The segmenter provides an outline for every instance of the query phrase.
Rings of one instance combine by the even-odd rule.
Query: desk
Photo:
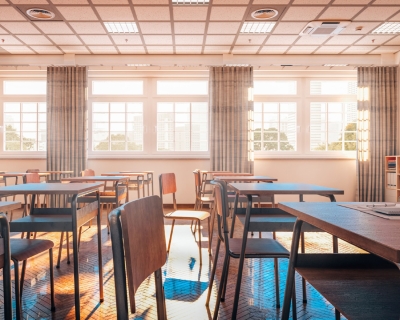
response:
[[[136,177],[136,178],[137,190],[138,200],[140,197],[140,184],[143,184],[145,175],[147,176],[147,173],[143,172],[127,172],[123,171],[125,172],[114,172],[102,173],[101,176],[121,176],[121,175],[129,177]],[[144,193],[144,187],[143,190],[143,196],[145,196]]]
[[[305,277],[312,285],[348,319],[399,319],[400,313],[400,273],[398,269],[400,265],[400,220],[388,220],[355,210],[340,206],[338,203],[287,203],[279,203],[280,208],[297,217],[294,229],[284,302],[282,319],[288,319],[290,306],[290,296],[294,279],[295,270]],[[299,236],[303,222],[317,227],[373,254],[298,254]],[[336,319],[340,316],[336,313]]]
[[[73,171],[67,170],[51,170],[47,171],[40,171],[37,173],[42,174],[57,175],[59,176],[58,179],[49,179],[47,178],[46,182],[60,182],[61,178],[61,175],[73,174]]]
[[[229,184],[236,193],[236,197],[243,195],[247,196],[248,200],[243,233],[241,253],[239,261],[238,275],[235,292],[235,296],[232,317],[236,317],[239,298],[245,251],[247,240],[247,235],[250,229],[250,219],[252,207],[253,196],[258,196],[260,197],[268,195],[273,196],[277,194],[298,194],[301,202],[304,200],[302,196],[306,194],[319,195],[327,197],[332,201],[335,201],[335,195],[345,194],[343,190],[308,184],[298,183],[233,183]],[[232,224],[232,230],[234,226],[235,216],[235,209]],[[334,250],[337,249],[337,241],[334,241]],[[263,230],[255,230],[258,231],[265,231]]]
[[[235,181],[250,182],[271,182],[278,181],[278,179],[267,176],[244,175],[225,175],[219,176],[218,175],[214,176],[215,181],[216,180],[222,180],[228,183],[235,182]]]
[[[202,186],[201,191],[202,189],[202,195],[204,195],[207,193],[212,193],[212,190],[206,191],[206,186],[208,183],[209,185],[211,180],[209,179],[208,178],[208,174],[215,175],[219,174],[223,174],[232,173],[229,171],[221,171],[205,170],[201,170],[200,173],[202,174],[202,178],[201,180]]]
[[[148,196],[150,196],[150,183],[151,183],[151,187],[152,193],[151,195],[154,195],[154,188],[153,177],[154,171],[141,171],[146,174],[147,178],[148,179],[143,180],[143,183],[148,185],[147,186]],[[120,173],[124,175],[124,174],[129,173],[136,173],[132,171],[120,171]],[[143,192],[143,194],[145,197],[144,192],[144,191]],[[144,189],[144,185],[143,187],[143,191]]]
[[[21,207],[21,203],[20,202],[10,201],[0,201],[0,212],[6,212],[8,211],[17,209]]]
[[[44,184],[24,184],[2,187],[0,189],[0,194],[7,194],[11,195],[15,194],[32,195],[32,204],[35,202],[35,196],[39,194],[52,195],[65,195],[70,196],[71,202],[71,208],[35,208],[33,204],[30,209],[30,215],[11,222],[10,227],[10,232],[27,232],[29,237],[30,232],[72,232],[73,240],[74,271],[75,305],[75,313],[76,319],[80,319],[79,279],[78,235],[78,228],[95,217],[97,217],[98,253],[99,283],[100,301],[103,301],[103,275],[102,262],[101,239],[101,228],[99,198],[98,189],[103,185],[99,183],[79,183],[74,184],[56,183]],[[81,208],[77,208],[78,197],[94,192],[98,193],[95,201]]]

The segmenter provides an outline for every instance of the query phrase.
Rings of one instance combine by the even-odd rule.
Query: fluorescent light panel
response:
[[[136,23],[132,22],[104,22],[104,24],[106,28],[109,33],[138,33],[138,29]]]
[[[230,67],[247,67],[251,65],[247,64],[225,64],[225,66]]]
[[[241,29],[240,33],[270,33],[273,28],[275,24],[275,22],[244,22],[244,23]]]
[[[209,4],[209,0],[172,0],[172,4],[175,5],[207,5]]]
[[[126,64],[126,66],[135,67],[148,67],[152,65],[150,64]]]
[[[372,31],[372,33],[379,34],[393,34],[400,33],[400,22],[386,22],[380,26]]]
[[[325,64],[322,66],[331,67],[335,67],[348,66],[348,64]]]

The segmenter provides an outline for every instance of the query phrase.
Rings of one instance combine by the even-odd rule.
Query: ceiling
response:
[[[282,55],[303,55],[307,54],[320,55],[379,54],[400,52],[400,35],[381,35],[371,34],[371,30],[387,21],[400,21],[400,0],[210,0],[208,5],[173,5],[170,0],[0,0],[0,55],[29,54],[37,55],[46,54],[58,55],[69,54],[201,54],[206,55],[211,54]],[[275,26],[270,34],[239,34],[240,28],[251,12],[260,8],[276,8],[279,12]],[[350,25],[339,35],[327,37],[298,36],[306,24],[314,20],[351,20]],[[109,21],[137,22],[139,34],[109,34],[102,23]],[[55,21],[32,21],[22,13],[32,7],[48,9],[56,13]],[[357,32],[357,27],[363,28]]]

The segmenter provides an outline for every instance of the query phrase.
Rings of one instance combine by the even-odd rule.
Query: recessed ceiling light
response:
[[[251,15],[254,19],[261,20],[267,20],[275,17],[278,15],[278,11],[274,9],[260,9],[251,13]]]
[[[209,0],[172,0],[172,4],[175,5],[207,5],[209,4]]]
[[[348,66],[348,64],[325,64],[322,66],[331,67],[337,67]]]
[[[150,64],[126,64],[126,66],[135,67],[148,67],[152,65]]]
[[[136,23],[132,22],[104,22],[104,24],[106,28],[109,33],[138,33],[138,29]]]
[[[372,33],[379,34],[383,33],[386,34],[393,34],[400,33],[400,22],[386,22],[380,26],[372,31]]]
[[[275,22],[244,22],[244,23],[241,29],[240,33],[269,33],[273,28],[275,24]]]
[[[26,11],[26,14],[31,17],[40,20],[50,20],[54,18],[55,16],[56,15],[52,12],[48,10],[37,8],[31,8]]]

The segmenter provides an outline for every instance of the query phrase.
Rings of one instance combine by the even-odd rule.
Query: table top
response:
[[[7,172],[5,173],[1,173],[0,176],[7,177],[15,177],[24,176],[28,174],[33,173],[33,172],[28,173],[26,172]],[[39,176],[48,176],[51,174],[47,172],[35,172],[39,174]]]
[[[231,183],[230,186],[237,192],[243,195],[249,194],[254,195],[279,194],[306,194],[321,195],[344,194],[343,190],[310,184],[298,183]]]
[[[222,173],[231,173],[230,171],[226,171],[216,170],[215,171],[211,170],[200,170],[201,173],[213,174]]]
[[[61,181],[79,182],[92,181],[103,181],[107,182],[108,181],[112,181],[129,180],[129,177],[127,176],[82,176],[84,177],[79,176],[81,177],[76,177],[62,178]]]
[[[17,209],[21,207],[21,203],[20,202],[10,201],[0,201],[0,211],[7,211]]]
[[[145,177],[143,176],[147,174],[144,172],[127,172],[123,171],[125,172],[114,172],[102,173],[101,176],[118,176],[122,174],[124,176],[129,176],[127,177],[136,176],[140,176]]]
[[[227,176],[223,175],[225,176],[214,176],[215,181],[216,180],[220,180],[228,182],[235,181],[246,181],[250,182],[254,181],[267,182],[277,181],[278,179],[267,176],[256,176],[252,175],[246,176],[248,175],[242,176],[243,175],[235,176]]]
[[[396,263],[400,263],[400,220],[389,220],[365,213],[357,210],[344,207],[334,202],[308,202],[282,202],[277,206],[280,208],[304,221],[354,245]],[[349,204],[358,204],[356,203],[346,203]]]
[[[97,190],[104,185],[101,183],[51,183],[30,183],[28,184],[22,184],[0,187],[0,194],[6,195],[8,194],[12,195],[17,194],[63,194],[70,195],[84,193]]]
[[[39,173],[43,173],[56,174],[72,174],[73,172],[74,171],[66,170],[49,170],[47,171],[39,171]]]

